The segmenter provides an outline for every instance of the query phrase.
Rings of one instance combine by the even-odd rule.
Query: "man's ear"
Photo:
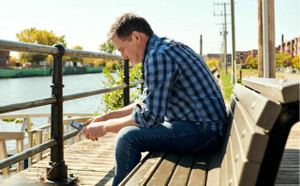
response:
[[[134,30],[131,36],[133,41],[134,40],[140,42],[141,40],[141,34],[139,32],[135,31]]]

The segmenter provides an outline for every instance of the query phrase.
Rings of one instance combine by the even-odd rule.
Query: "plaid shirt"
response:
[[[226,110],[220,89],[212,74],[203,60],[189,47],[181,43],[165,38],[161,38],[154,34],[149,39],[146,46],[142,63],[145,77],[144,81],[143,90],[141,97],[141,104],[136,105],[132,113],[132,119],[137,123],[144,127],[153,127],[165,121],[190,121],[208,128],[222,135],[223,127],[226,120]]]

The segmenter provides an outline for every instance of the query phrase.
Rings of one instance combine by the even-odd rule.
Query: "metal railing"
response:
[[[120,60],[122,59],[120,55],[102,53],[69,49],[65,49],[62,45],[58,44],[53,47],[49,46],[28,43],[0,40],[0,50],[35,53],[45,54],[49,54],[53,55],[54,62],[53,60],[52,93],[52,97],[33,101],[8,105],[0,107],[0,114],[30,108],[51,104],[51,139],[47,142],[24,151],[20,153],[0,161],[0,170],[15,163],[24,160],[29,157],[41,152],[51,147],[50,160],[49,164],[47,167],[47,179],[60,184],[69,184],[75,180],[68,178],[67,167],[64,161],[64,140],[66,140],[77,135],[78,131],[73,131],[64,135],[63,134],[63,102],[66,101],[104,93],[122,89],[124,90],[124,107],[130,103],[129,92],[130,87],[143,83],[143,81],[139,81],[131,84],[129,84],[129,61],[124,59],[124,84],[111,88],[102,89],[63,96],[63,79],[62,60],[63,56],[94,58],[102,58]]]

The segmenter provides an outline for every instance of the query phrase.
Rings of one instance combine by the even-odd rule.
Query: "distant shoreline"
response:
[[[48,67],[50,68],[34,68],[14,69],[0,69],[0,79],[13,78],[33,77],[44,76],[51,76],[52,74],[52,67]],[[103,66],[101,67],[63,67],[63,75],[83,74],[94,73],[100,73],[102,72],[104,67]]]

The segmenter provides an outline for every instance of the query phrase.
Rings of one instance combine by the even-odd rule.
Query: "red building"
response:
[[[10,53],[9,51],[0,51],[0,69],[7,68],[8,68],[9,61],[10,55],[9,57]]]
[[[296,38],[295,38],[292,40],[280,43],[282,44],[277,47],[280,49],[278,49],[280,53],[288,53],[293,56],[298,55],[300,55],[300,36]]]
[[[246,60],[248,56],[252,54],[254,58],[257,57],[258,53],[258,50],[254,49],[253,50],[247,51],[236,51],[236,64],[239,65],[244,65]]]

